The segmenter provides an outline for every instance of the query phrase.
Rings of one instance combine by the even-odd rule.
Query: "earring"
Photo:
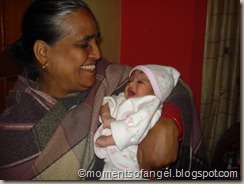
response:
[[[42,67],[43,71],[47,71],[47,66],[49,65],[46,64],[44,65],[42,65]]]

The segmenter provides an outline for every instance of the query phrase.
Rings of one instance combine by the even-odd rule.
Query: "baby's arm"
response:
[[[109,108],[108,103],[107,103],[103,105],[100,110],[100,115],[103,122],[103,128],[110,128],[110,123],[115,120],[111,115]]]
[[[102,120],[103,124],[103,128],[105,129],[106,128],[110,128],[110,125],[112,121],[116,121],[115,120],[111,115],[110,110],[107,102],[106,104],[102,105],[101,109],[100,110],[100,116]],[[114,139],[113,139],[112,135],[108,136],[102,135],[96,139],[95,143],[97,147],[101,147],[103,148],[111,145],[115,145]]]

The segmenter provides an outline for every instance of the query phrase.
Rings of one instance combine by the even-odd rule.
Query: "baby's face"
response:
[[[155,95],[153,89],[149,80],[145,74],[145,73],[139,70],[136,70],[132,72],[131,76],[128,81],[124,91],[126,99],[136,97],[141,97],[147,95]]]

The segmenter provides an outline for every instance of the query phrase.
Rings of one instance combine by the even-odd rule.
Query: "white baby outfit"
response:
[[[111,178],[107,176],[100,178],[106,180],[110,179],[119,180],[123,179],[134,180],[142,179],[138,174],[140,170],[137,159],[137,154],[138,144],[144,139],[148,132],[155,124],[161,116],[162,103],[170,93],[177,82],[180,74],[175,68],[158,65],[140,65],[135,67],[134,67],[130,74],[135,70],[141,70],[146,74],[153,88],[155,95],[149,95],[142,97],[130,98],[126,100],[123,93],[120,93],[117,97],[116,95],[104,97],[103,104],[109,103],[108,104],[111,114],[116,120],[110,124],[110,128],[103,129],[103,125],[100,126],[94,136],[94,142],[102,135],[112,135],[116,144],[116,145],[105,147],[107,148],[102,148],[94,146],[95,152],[98,157],[104,159],[105,165],[103,171],[110,173]],[[111,173],[115,173],[115,176]]]

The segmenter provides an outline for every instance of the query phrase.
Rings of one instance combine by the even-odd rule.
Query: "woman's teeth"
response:
[[[97,67],[94,65],[85,65],[87,66],[83,66],[79,67],[82,69],[89,70],[93,70]]]

